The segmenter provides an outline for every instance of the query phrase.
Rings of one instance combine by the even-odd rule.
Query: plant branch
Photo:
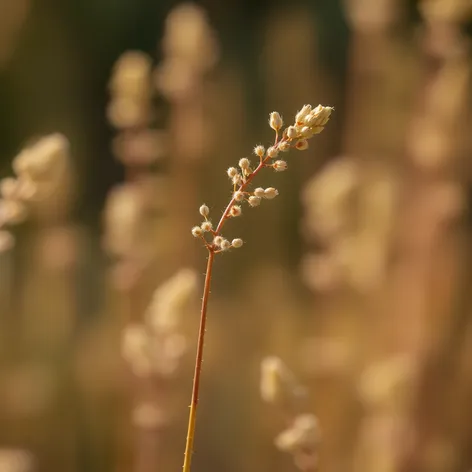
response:
[[[307,140],[322,131],[330,116],[332,108],[319,105],[314,109],[309,105],[305,105],[295,116],[295,124],[284,131],[283,137],[279,140],[279,131],[283,125],[283,120],[277,112],[271,112],[269,124],[276,132],[274,145],[266,151],[262,145],[255,146],[254,152],[260,159],[258,166],[251,173],[248,158],[241,159],[239,163],[242,172],[240,175],[235,168],[228,168],[228,176],[233,178],[233,196],[224,211],[215,230],[212,229],[211,223],[208,219],[209,209],[205,204],[200,207],[200,213],[205,219],[201,226],[195,226],[192,230],[193,236],[202,239],[208,251],[208,259],[202,300],[200,321],[190,410],[183,468],[183,472],[190,472],[196,424],[200,382],[202,367],[207,310],[214,258],[219,252],[233,248],[241,247],[242,239],[234,239],[231,244],[220,236],[223,225],[230,216],[239,216],[241,211],[238,207],[239,214],[233,212],[236,201],[240,201],[241,192],[244,196],[246,189],[263,167],[270,167],[276,170],[285,170],[287,166],[285,161],[278,160],[271,164],[267,164],[271,159],[275,159],[280,151],[287,151],[291,148],[305,150],[308,146]],[[267,199],[273,199],[278,193],[275,189],[270,187],[262,191]],[[204,233],[211,234],[214,238],[212,243],[207,242]],[[236,185],[240,186],[236,192]],[[221,242],[216,242],[218,238]]]

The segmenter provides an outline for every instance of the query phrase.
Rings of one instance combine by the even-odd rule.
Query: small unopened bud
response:
[[[235,238],[237,239],[233,239],[231,244],[233,248],[238,248],[242,247],[243,243],[243,240],[239,238]]]
[[[274,170],[278,172],[283,171],[285,171],[287,168],[287,162],[282,160],[277,160],[273,165]]]
[[[194,226],[191,231],[193,236],[196,237],[201,237],[203,233],[203,231],[201,227],[197,226]]]
[[[308,126],[303,126],[305,127],[302,127],[300,132],[301,136],[307,139],[311,138],[312,137],[314,133],[313,129]]]
[[[248,202],[251,207],[255,207],[260,205],[261,201],[261,197],[257,196],[250,196],[248,200]]]
[[[242,212],[242,210],[240,206],[238,205],[233,205],[230,210],[230,216],[235,217],[240,216]]]
[[[298,140],[295,146],[297,150],[301,150],[299,151],[306,150],[308,147],[308,141],[305,139],[302,139]]]
[[[309,115],[306,119],[307,123],[308,124],[313,127],[321,127],[325,126],[329,119],[333,109],[332,107],[326,107],[319,104],[315,109],[311,111]]]
[[[239,174],[238,174],[233,177],[232,176],[232,181],[233,185],[240,185],[242,182],[242,176]]]
[[[265,192],[263,188],[259,187],[254,190],[254,195],[257,197],[264,197],[264,192]]]
[[[213,241],[213,244],[219,247],[220,247],[222,242],[223,242],[224,238],[220,236],[216,236]]]
[[[290,148],[290,143],[286,141],[281,141],[278,147],[278,148],[280,151],[285,152],[289,150]]]
[[[272,158],[277,157],[277,156],[279,152],[277,148],[273,146],[270,146],[267,151],[267,155]]]
[[[270,113],[269,123],[271,128],[277,131],[283,126],[283,122],[282,118],[279,113],[274,111],[275,112]]]
[[[297,137],[298,136],[298,132],[295,126],[289,126],[286,131],[286,132],[288,138],[293,139]]]
[[[264,156],[265,150],[264,146],[260,145],[257,145],[254,149],[254,154],[260,157],[261,159]]]
[[[211,231],[213,227],[212,223],[210,221],[206,221],[202,223],[201,226],[202,231],[207,232]]]
[[[223,239],[219,245],[222,250],[225,251],[231,248],[231,244],[228,240],[224,239]]]
[[[250,164],[250,163],[249,159],[245,158],[243,158],[239,160],[239,167],[244,170],[249,168]]]
[[[206,218],[209,214],[209,207],[206,205],[201,205],[199,209],[199,213]]]
[[[312,106],[308,104],[307,104],[302,107],[302,108],[296,115],[295,119],[296,123],[302,123],[307,115],[311,112],[312,108]]]
[[[238,202],[239,202],[243,201],[245,197],[244,192],[240,191],[236,191],[233,196],[234,200]]]
[[[234,167],[230,167],[229,169],[228,167],[227,173],[228,177],[232,179],[233,178],[239,174],[237,169]]]
[[[273,187],[269,187],[264,190],[264,198],[268,199],[272,199],[276,197],[278,195],[278,191],[274,188]]]

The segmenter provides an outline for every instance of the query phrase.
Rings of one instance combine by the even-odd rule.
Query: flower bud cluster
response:
[[[147,125],[150,119],[151,109],[152,84],[151,82],[152,62],[150,57],[144,53],[137,51],[130,51],[123,54],[116,63],[114,68],[109,86],[111,94],[111,101],[108,108],[108,118],[114,127],[120,129],[140,127]]]
[[[208,205],[202,204],[199,209],[199,213],[206,219],[198,226],[194,226],[191,231],[193,236],[197,238],[202,238],[205,242],[206,246],[216,252],[220,252],[227,251],[232,248],[240,248],[243,244],[243,240],[239,238],[233,239],[231,242],[220,235],[217,235],[210,220],[208,218],[210,211]],[[242,212],[241,206],[233,204],[227,216],[234,217],[240,216]],[[242,201],[245,197],[244,192],[239,192],[240,195],[234,197],[235,201]],[[212,239],[209,243],[205,238],[206,233],[212,234]]]
[[[55,191],[63,182],[63,178],[68,168],[69,152],[69,141],[61,134],[56,133],[42,138],[32,145],[22,150],[14,159],[12,166],[16,176],[4,178],[0,182],[0,252],[11,248],[14,243],[13,237],[8,231],[1,229],[5,226],[19,224],[27,218],[28,207],[37,202],[43,201]]]
[[[308,148],[308,144],[307,140],[322,132],[329,119],[333,109],[332,107],[327,107],[320,105],[314,108],[310,105],[304,105],[301,110],[300,109],[296,115],[294,125],[288,127],[283,133],[289,142],[296,139],[295,148],[299,150],[304,150]]]
[[[182,333],[182,319],[188,310],[190,304],[195,298],[197,286],[197,275],[192,269],[182,269],[156,289],[150,304],[145,313],[144,322],[130,324],[124,329],[121,348],[123,357],[128,363],[134,374],[140,377],[148,377],[154,375],[163,377],[172,376],[179,366],[180,361],[187,348],[187,343],[185,337]]]
[[[205,222],[191,229],[194,237],[203,239],[208,250],[218,252],[227,250],[232,247],[236,248],[242,246],[242,240],[236,239],[231,243],[220,235],[220,230],[226,219],[240,216],[242,212],[241,203],[247,202],[250,207],[258,207],[263,199],[272,200],[278,195],[278,191],[273,187],[264,188],[258,187],[252,192],[246,190],[256,174],[264,167],[270,167],[277,172],[285,171],[288,167],[287,161],[278,158],[280,152],[285,152],[292,148],[303,150],[308,149],[308,139],[321,132],[328,121],[333,108],[320,105],[313,109],[311,105],[304,105],[295,118],[295,124],[287,127],[280,136],[279,134],[284,124],[281,115],[275,111],[269,114],[269,125],[276,132],[275,143],[267,148],[260,144],[254,147],[253,152],[260,160],[258,166],[253,170],[249,159],[245,157],[240,159],[237,167],[231,167],[227,168],[227,174],[233,185],[232,198],[226,209],[215,231],[207,218],[209,210],[204,204],[200,209],[200,214],[205,217]],[[211,233],[213,238],[210,243],[204,237],[205,233]]]

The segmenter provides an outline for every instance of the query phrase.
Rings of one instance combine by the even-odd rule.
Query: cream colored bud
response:
[[[298,140],[295,146],[296,148],[297,149],[303,151],[301,150],[306,150],[308,147],[308,141],[305,139],[300,139],[302,140]]]
[[[296,115],[295,119],[296,123],[302,123],[305,118],[311,111],[312,110],[312,106],[308,104],[307,104],[302,107],[302,108]]]
[[[287,136],[289,139],[293,139],[297,137],[298,136],[298,132],[296,127],[294,126],[289,126],[286,131]]]
[[[219,247],[220,247],[224,239],[224,238],[220,236],[216,236],[213,241],[213,244]]]
[[[199,213],[206,218],[209,214],[209,207],[206,205],[201,205],[199,209]]]
[[[283,152],[285,152],[289,150],[290,148],[290,143],[286,141],[282,141],[278,146],[278,149]]]
[[[264,198],[268,199],[272,199],[276,197],[278,195],[278,191],[274,188],[273,187],[269,187],[264,190]]]
[[[192,235],[195,237],[201,237],[203,233],[202,227],[196,226],[192,228]]]
[[[245,197],[244,192],[240,191],[236,191],[233,195],[234,200],[238,202],[242,202],[243,201]]]
[[[263,157],[265,153],[265,149],[264,146],[260,145],[257,145],[254,149],[254,154],[260,157],[261,158]]]
[[[257,196],[250,196],[248,200],[248,202],[251,207],[255,207],[260,205],[261,201],[261,197]]]
[[[235,217],[240,216],[242,212],[241,206],[237,205],[233,205],[230,210],[230,216]]]
[[[232,178],[232,181],[233,185],[241,185],[241,184],[243,180],[241,175],[239,173]]]
[[[243,240],[239,238],[235,238],[237,239],[233,239],[231,244],[233,248],[238,248],[242,247],[243,243]]]
[[[274,162],[273,167],[276,172],[285,171],[287,168],[287,162],[282,160],[278,160]]]
[[[228,177],[232,179],[239,174],[238,170],[234,167],[230,167],[229,169],[228,167],[227,173]]]
[[[223,251],[230,249],[231,245],[231,244],[228,240],[224,239],[221,242],[220,246]]]
[[[250,165],[250,163],[249,159],[245,158],[243,158],[239,160],[239,167],[244,170],[248,169]]]
[[[279,113],[274,111],[275,112],[270,113],[269,123],[271,128],[277,131],[283,126],[283,122],[282,118]]]
[[[202,231],[207,232],[211,231],[213,227],[212,223],[209,221],[204,221],[201,225],[201,227]]]
[[[267,155],[272,158],[278,157],[277,156],[279,152],[277,148],[273,146],[270,146],[267,151]]]
[[[313,110],[312,110],[308,116],[306,116],[304,121],[308,126],[313,127],[324,127],[328,121],[330,117],[331,113],[333,109],[332,107],[326,107],[319,105]]]
[[[310,128],[309,126],[305,126],[301,128],[300,133],[302,137],[308,139],[310,138],[315,134],[313,128]]]
[[[254,190],[254,195],[257,197],[264,197],[264,189],[260,187]]]

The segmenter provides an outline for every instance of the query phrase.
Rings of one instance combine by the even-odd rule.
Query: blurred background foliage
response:
[[[470,180],[472,141],[470,58],[472,6],[469,0],[323,0],[283,2],[275,0],[209,0],[197,2],[199,14],[168,20],[181,2],[158,0],[0,0],[0,177],[10,176],[13,157],[41,136],[59,132],[70,140],[71,173],[65,186],[14,231],[16,246],[0,256],[0,471],[134,471],[177,470],[181,467],[198,320],[198,295],[185,310],[177,332],[156,334],[159,353],[144,372],[134,349],[150,340],[145,314],[155,289],[182,268],[194,268],[201,284],[206,253],[191,236],[190,228],[199,222],[198,208],[204,201],[218,217],[231,189],[224,173],[259,142],[271,142],[267,113],[277,109],[288,122],[304,103],[331,105],[336,109],[325,131],[314,139],[309,150],[289,156],[289,172],[261,178],[260,185],[275,185],[281,196],[245,214],[230,230],[246,241],[244,248],[220,258],[216,263],[194,462],[194,470],[257,471],[293,470],[291,458],[276,450],[272,439],[286,426],[283,411],[279,416],[259,399],[259,364],[266,355],[280,355],[309,389],[308,410],[317,415],[323,432],[318,451],[321,471],[468,471],[472,466],[472,370]],[[109,83],[119,57],[129,50],[146,52],[168,83],[158,82],[150,119],[137,126],[116,125],[108,110],[115,91]],[[183,75],[164,76],[173,46],[165,47],[165,37],[186,38],[193,22],[203,22],[201,36],[212,40],[195,43],[195,73],[180,96],[175,90]],[[165,132],[162,156],[137,163],[118,146],[151,129]],[[116,188],[132,206],[107,218],[107,209]],[[123,333],[134,343],[131,352],[122,347]],[[216,63],[198,69],[212,53]],[[117,244],[121,231],[130,238]]]

